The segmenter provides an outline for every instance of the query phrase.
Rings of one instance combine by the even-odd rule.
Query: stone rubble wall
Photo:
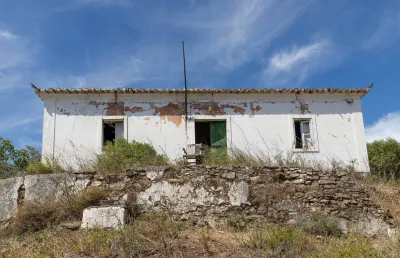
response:
[[[4,180],[0,180],[0,222],[8,220],[17,214],[18,206],[24,201],[52,201],[66,194],[77,193],[88,187],[104,187],[109,191],[110,197],[105,203],[119,204],[134,203],[145,210],[168,211],[183,219],[224,218],[233,213],[242,215],[244,219],[249,220],[261,218],[273,223],[285,223],[299,216],[306,216],[313,213],[319,213],[336,216],[346,221],[355,223],[364,231],[372,234],[385,232],[391,229],[391,216],[389,212],[381,209],[371,198],[367,190],[356,184],[352,174],[344,172],[333,173],[317,170],[304,170],[292,168],[273,167],[215,166],[193,166],[184,168],[166,167],[159,167],[139,168],[122,174],[110,175],[103,175],[96,173],[55,174],[45,175],[32,175]]]

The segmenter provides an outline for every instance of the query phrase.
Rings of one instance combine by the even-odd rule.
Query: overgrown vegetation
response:
[[[368,154],[371,173],[373,176],[387,180],[392,180],[400,178],[400,143],[394,139],[388,138],[389,139],[375,141],[372,143],[367,144]]]
[[[97,171],[107,174],[118,173],[122,173],[127,169],[131,169],[139,167],[151,166],[160,165],[164,165],[168,163],[168,160],[165,155],[158,154],[154,147],[149,144],[137,142],[136,141],[130,142],[124,139],[118,139],[113,142],[107,142],[103,149],[103,153],[99,155],[96,164]]]
[[[242,165],[246,166],[254,165],[252,166],[261,165],[267,165],[270,161],[264,157],[259,157],[253,154],[250,154],[244,151],[237,149],[231,149],[229,150],[225,148],[220,149],[208,147],[206,146],[203,153],[203,164],[208,165]]]
[[[310,216],[300,216],[296,218],[296,223],[293,225],[297,228],[301,229],[306,232],[317,236],[332,237],[342,237],[342,232],[339,226],[339,220],[336,218],[331,216],[320,214],[314,214]]]
[[[296,229],[293,227],[271,226],[266,229],[259,229],[251,232],[249,237],[248,244],[251,248],[258,249],[270,250],[272,256],[279,257],[285,256],[288,257],[299,257],[299,254],[309,249],[310,245],[306,234],[302,231]]]
[[[398,243],[382,239],[370,239],[357,235],[349,235],[341,238],[331,237],[317,237],[302,230],[291,226],[267,225],[259,225],[255,228],[250,226],[242,231],[234,231],[206,226],[194,225],[190,223],[177,221],[164,213],[150,213],[135,219],[132,223],[119,230],[108,230],[99,228],[91,230],[71,231],[54,227],[47,227],[43,230],[15,237],[0,237],[0,257],[156,257],[316,257],[320,258],[351,257],[399,257],[400,251]]]
[[[106,199],[107,193],[105,189],[99,187],[95,188],[90,188],[76,195],[67,195],[56,201],[30,202],[26,201],[20,207],[16,216],[8,230],[10,233],[19,235],[28,232],[35,232],[49,227],[65,220],[80,220],[84,209],[91,206],[98,205],[100,201]]]

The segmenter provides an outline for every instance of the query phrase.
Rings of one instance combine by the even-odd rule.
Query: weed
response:
[[[64,170],[58,161],[59,160],[51,160],[50,158],[46,157],[44,162],[40,161],[34,162],[32,162],[26,167],[25,174],[50,174],[59,172],[63,172]]]
[[[27,232],[34,232],[48,227],[55,222],[58,218],[58,211],[57,206],[53,203],[49,203],[39,202],[35,203],[31,202],[25,202],[20,208],[16,217],[14,221],[11,229],[14,234],[21,234]]]
[[[311,257],[320,258],[338,258],[347,257],[351,258],[366,257],[381,257],[378,252],[378,251],[374,249],[369,241],[363,237],[349,237],[347,242],[340,242],[336,245],[330,246],[325,250],[314,255]]]
[[[239,214],[231,214],[227,219],[227,225],[237,231],[242,231],[246,228],[246,224],[244,218],[244,216]]]
[[[301,217],[299,216],[296,220],[295,226],[303,230],[308,233],[315,235],[323,236],[327,237],[329,236],[338,237],[342,236],[342,232],[339,226],[339,222],[337,218],[331,216],[327,216],[320,214],[314,214],[310,217]]]
[[[307,239],[307,235],[303,232],[292,227],[272,226],[266,229],[258,229],[250,233],[249,238],[249,244],[251,248],[258,249],[267,249],[271,250],[272,254],[281,256],[286,255],[294,257],[309,248],[309,243]]]
[[[11,229],[12,233],[19,234],[38,231],[49,227],[67,219],[81,219],[83,210],[87,207],[99,204],[99,201],[105,199],[107,196],[107,192],[101,188],[90,188],[79,194],[62,198],[56,201],[44,202],[31,202],[25,201],[21,206],[12,224]]]

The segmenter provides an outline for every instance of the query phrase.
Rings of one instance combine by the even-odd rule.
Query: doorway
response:
[[[201,143],[210,147],[215,148],[221,149],[227,147],[226,134],[226,121],[195,121],[195,143],[197,144]]]

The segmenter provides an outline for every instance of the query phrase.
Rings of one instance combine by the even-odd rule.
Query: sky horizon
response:
[[[367,142],[390,137],[400,141],[400,104],[396,97],[400,95],[399,79],[400,55],[400,1],[303,0],[229,0],[186,0],[171,1],[107,0],[23,1],[0,0],[0,94],[1,116],[0,137],[12,140],[17,149],[29,145],[41,148],[43,113],[43,104],[30,86],[30,81],[40,88],[179,88],[183,88],[182,47],[180,42],[185,41],[188,83],[190,88],[365,88],[374,82],[374,86],[362,100],[362,106]]]

